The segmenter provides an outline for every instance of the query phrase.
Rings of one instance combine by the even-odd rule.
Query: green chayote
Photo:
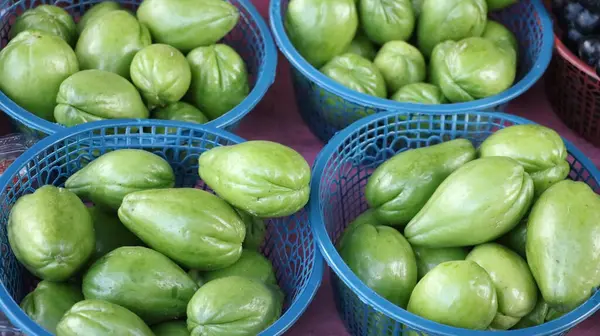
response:
[[[536,305],[532,311],[527,315],[520,319],[520,321],[510,329],[520,329],[527,328],[539,325],[544,323],[547,314],[549,309],[548,304],[543,300],[542,295],[538,292],[538,299]]]
[[[232,205],[253,215],[263,218],[288,216],[295,213],[304,207],[308,201],[310,190],[310,167],[304,158],[296,151],[288,147],[274,142],[256,140],[233,145],[213,148],[201,154],[199,158],[199,175],[204,182],[221,197]]]
[[[546,322],[554,320],[559,318],[568,313],[568,310],[567,312],[559,311],[553,308],[554,307],[549,307],[545,319]]]
[[[71,191],[46,184],[32,193],[20,197],[11,210],[7,226],[9,243],[15,256],[31,273],[44,280],[55,281],[65,281],[79,270],[93,253],[94,247],[94,231],[91,216],[82,201]]]
[[[517,226],[497,240],[500,243],[509,248],[520,255],[521,257],[526,258],[526,249],[527,227],[527,217],[524,217]]]
[[[96,207],[88,208],[93,221],[95,236],[95,251],[90,260],[95,261],[111,251],[123,246],[138,246],[143,245],[143,242],[123,225],[120,221],[117,215],[110,211]]]
[[[349,53],[334,57],[326,65],[321,68],[321,72],[335,81],[355,91],[383,98],[387,97],[387,92],[385,80],[379,69],[369,60],[356,54]]]
[[[500,47],[505,49],[514,51],[514,57],[516,58],[518,54],[519,48],[518,42],[514,34],[503,25],[502,24],[492,20],[488,20],[484,31],[481,37],[491,40],[495,43]]]
[[[235,209],[238,214],[244,223],[246,227],[246,235],[243,244],[243,248],[254,250],[258,250],[261,246],[265,238],[267,232],[265,220],[249,214],[243,210]]]
[[[57,324],[66,312],[75,304],[84,299],[80,289],[71,284],[52,282],[43,280],[39,283],[33,291],[24,297],[20,305],[24,312],[34,321],[50,333],[55,334]]]
[[[77,38],[77,32],[75,22],[69,13],[64,9],[60,7],[52,5],[43,4],[27,10],[22,14],[18,16],[15,22],[12,26],[9,35],[9,39],[12,39],[21,32],[28,30],[36,30],[45,32],[59,37],[66,41],[69,45],[74,46]]]
[[[406,42],[402,41],[391,41],[384,44],[378,52],[374,60],[375,66],[379,69],[385,80],[388,93],[393,94],[405,85],[424,81],[426,77],[426,67],[425,60],[418,49]]]
[[[415,254],[417,264],[418,276],[419,280],[424,277],[427,273],[440,264],[447,261],[464,260],[468,254],[468,249],[461,247],[437,248],[428,248],[416,246],[413,246],[413,250]]]
[[[377,53],[376,49],[372,42],[360,31],[357,31],[356,35],[344,53],[353,53],[363,57],[371,61],[373,61]]]
[[[489,11],[491,11],[500,10],[510,6],[517,3],[519,1],[517,0],[487,0],[487,4]]]
[[[190,336],[190,332],[188,331],[186,321],[168,321],[170,322],[165,322],[152,326],[152,330],[155,336]]]
[[[412,83],[402,87],[391,96],[390,99],[401,102],[406,102],[424,104],[445,104],[447,101],[440,88],[434,85],[427,83]]]
[[[382,45],[391,41],[404,41],[409,39],[413,32],[415,24],[415,17],[412,5],[411,0],[360,0],[357,7],[361,27],[369,39],[377,44]]]
[[[377,218],[375,214],[375,210],[371,209],[368,209],[362,213],[358,216],[351,222],[347,226],[340,237],[337,243],[336,242],[336,247],[338,251],[343,249],[347,239],[352,236],[352,231],[356,228],[364,224],[369,224],[378,226],[383,224]]]
[[[249,277],[260,281],[266,284],[276,285],[277,284],[275,275],[271,261],[264,257],[263,255],[256,251],[244,249],[241,254],[240,258],[233,264],[227,267],[212,271],[204,272],[202,276],[204,282],[209,282],[216,279],[231,276],[238,276]]]
[[[118,2],[110,1],[103,1],[96,4],[86,11],[77,24],[77,30],[80,35],[85,27],[91,22],[100,17],[106,13],[122,9],[120,4]]]
[[[496,315],[490,324],[490,325],[487,330],[496,331],[508,330],[509,329],[515,325],[520,321],[520,317],[514,317],[505,315],[497,311]]]
[[[194,106],[188,103],[179,100],[178,102],[172,103],[164,107],[158,107],[152,111],[152,118],[156,119],[171,120],[182,121],[199,124],[203,124],[209,121],[207,117],[198,109]],[[157,127],[157,133],[165,133],[165,128],[161,127]],[[178,128],[170,128],[166,131],[169,133],[176,133]]]

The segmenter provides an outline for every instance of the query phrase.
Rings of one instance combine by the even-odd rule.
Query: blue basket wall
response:
[[[26,294],[34,288],[35,279],[15,259],[8,242],[6,225],[11,207],[21,195],[28,194],[45,184],[62,186],[67,178],[91,160],[109,151],[124,148],[146,149],[170,161],[176,175],[176,187],[200,187],[206,189],[198,175],[198,158],[201,153],[211,148],[239,143],[244,140],[223,130],[201,125],[192,125],[176,121],[130,120],[112,121],[108,120],[75,126],[68,130],[44,138],[14,162],[0,178],[0,254],[0,306],[11,322],[26,334],[32,336],[51,336],[34,322],[17,305]],[[279,285],[286,295],[283,316],[259,335],[266,336],[281,335],[299,318],[314,297],[323,275],[323,262],[310,229],[307,212],[304,208],[292,216],[267,220],[267,235],[262,247],[262,252],[273,264]],[[166,126],[177,131],[168,135],[158,128]],[[141,132],[142,127],[152,131]],[[170,138],[169,142],[160,138]]]
[[[307,62],[293,46],[286,33],[283,22],[289,0],[271,0],[270,5],[270,24],[278,47],[291,64],[292,77],[298,108],[303,118],[313,133],[326,143],[334,134],[362,117],[383,111],[434,112],[504,111],[509,102],[525,92],[540,78],[546,69],[552,56],[553,36],[551,19],[540,0],[522,0],[504,10],[491,13],[490,17],[502,23],[514,33],[519,43],[519,60],[517,77],[513,86],[500,94],[471,102],[439,105],[432,105],[397,102],[360,93],[349,89],[327,77]]]
[[[207,123],[207,125],[231,131],[235,129],[243,117],[251,111],[262,98],[274,81],[276,72],[277,52],[267,25],[260,14],[252,4],[250,0],[227,0],[239,9],[240,17],[237,25],[228,35],[224,37],[223,42],[234,48],[240,55],[246,63],[249,76],[251,90],[248,96],[237,106],[222,116]],[[41,4],[53,4],[65,8],[78,21],[85,11],[102,0],[18,0],[0,0],[0,47],[3,48],[8,42],[9,31],[17,16],[27,9],[35,7]],[[49,134],[53,134],[65,128],[64,126],[42,119],[20,107],[0,91],[0,110],[4,111],[11,119],[16,129],[31,137],[39,139]],[[143,0],[112,0],[121,3],[124,7],[135,10]]]
[[[407,115],[401,112],[391,112],[367,117],[353,124],[333,137],[316,158],[311,183],[311,195],[309,207],[310,219],[316,239],[325,260],[332,270],[332,281],[338,312],[351,335],[374,335],[398,336],[407,330],[416,331],[431,336],[535,336],[565,335],[568,330],[588,317],[600,308],[600,292],[596,292],[589,300],[573,311],[560,318],[536,327],[511,331],[473,331],[446,326],[417,316],[387,301],[365,285],[342,260],[334,245],[347,225],[368,207],[364,197],[364,190],[368,179],[376,167],[395,154],[408,149],[428,146],[456,138],[470,139],[476,147],[493,132],[511,125],[533,123],[525,119],[501,113],[480,112],[458,113],[416,114]],[[600,173],[589,159],[569,142],[565,141],[569,155],[568,160],[571,166],[570,179],[587,182],[598,194],[600,190]]]

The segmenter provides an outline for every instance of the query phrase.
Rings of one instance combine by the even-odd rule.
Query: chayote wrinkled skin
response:
[[[291,0],[288,5],[284,24],[290,40],[299,53],[314,67],[320,68],[332,59],[347,50],[358,29],[358,15],[354,0]]]
[[[55,334],[57,325],[65,313],[75,304],[84,299],[80,289],[71,284],[52,282],[43,280],[39,283],[33,291],[23,298],[20,305],[24,312],[34,321],[50,333]]]
[[[518,254],[522,257],[526,259],[526,250],[527,228],[527,222],[528,218],[524,217],[517,226],[507,233],[498,239],[497,242],[509,248]]]
[[[240,276],[252,278],[260,281],[266,284],[277,285],[275,274],[271,262],[261,254],[255,251],[244,249],[241,254],[240,258],[233,264],[227,267],[212,271],[204,272],[202,276],[204,283],[209,282],[216,279],[231,276]]]
[[[411,244],[433,248],[467,246],[475,245],[494,240],[516,226],[528,210],[533,198],[533,182],[521,165],[511,158],[503,157],[487,157],[468,162],[448,176],[439,186],[424,206],[405,228],[405,236]]]
[[[119,3],[112,1],[103,1],[96,4],[86,11],[77,24],[77,30],[80,35],[85,27],[91,22],[100,17],[106,13],[122,9]]]
[[[216,44],[205,47],[199,47],[193,50],[187,55],[187,59],[190,65],[192,77],[189,94],[191,99],[197,107],[211,119],[215,119],[226,113],[238,105],[245,99],[249,92],[249,85],[247,69],[244,61],[234,49],[224,44]]]
[[[187,326],[185,321],[168,321],[170,322],[165,322],[156,325],[151,328],[155,336],[190,336],[190,332],[188,331]]]
[[[527,328],[539,325],[545,323],[545,318],[548,313],[549,308],[547,303],[543,300],[542,296],[538,291],[538,299],[536,305],[532,311],[527,315],[522,318],[518,323],[510,329],[520,329]]]
[[[208,46],[214,44],[228,34],[237,24],[240,14],[238,8],[225,0],[203,0],[199,2],[192,0],[144,0],[137,11],[137,17],[140,22],[148,27],[155,42],[171,45],[185,53],[197,47]]]
[[[143,25],[131,14],[124,10],[114,10],[106,13],[87,23],[86,27],[82,32],[77,42],[75,50],[81,69],[97,69],[115,73],[127,79],[130,79],[130,66],[135,54],[140,50],[152,43],[150,34],[147,27]]]
[[[66,180],[65,187],[83,198],[91,200],[95,205],[115,210],[119,208],[124,197],[129,193],[142,190],[174,187],[175,177],[173,170],[167,161],[155,154],[140,149],[120,149],[102,155],[94,160]]]
[[[57,36],[39,31],[24,31],[11,40],[0,52],[0,90],[21,107],[43,119],[54,121],[53,111],[56,104],[56,98],[61,83],[69,76],[79,71],[79,67],[76,55],[71,48],[64,40]]]
[[[447,101],[440,88],[434,85],[427,83],[412,83],[402,87],[391,96],[390,99],[401,102],[406,102],[424,104],[445,104]]]
[[[69,13],[62,8],[52,5],[43,4],[27,10],[22,14],[18,16],[15,22],[12,26],[9,35],[9,39],[13,39],[18,34],[26,30],[35,30],[42,31],[46,33],[58,36],[67,42],[70,46],[74,46],[78,36],[75,23]]]
[[[336,244],[338,251],[344,248],[345,242],[347,238],[352,236],[352,231],[356,228],[364,224],[369,224],[377,226],[384,225],[377,218],[375,215],[375,210],[371,209],[368,209],[362,213],[358,216],[351,222],[348,225],[343,232]]]
[[[418,275],[418,281],[422,278],[430,271],[438,265],[444,262],[449,261],[465,260],[468,254],[468,249],[461,247],[437,248],[428,248],[416,246],[412,246],[416,258]]]
[[[600,220],[600,197],[585,183],[566,180],[557,183],[548,189],[542,194],[533,207],[529,216],[526,247],[528,263],[544,299],[551,307],[560,312],[567,312],[577,307],[591,296],[594,289],[600,285],[600,231],[598,227]]]
[[[139,317],[129,310],[120,306],[106,301],[98,300],[84,300],[74,305],[63,317],[57,327],[57,336],[107,335],[118,336],[155,336],[149,327]]]
[[[281,303],[273,291],[260,281],[246,277],[232,276],[214,280],[201,287],[194,295],[188,305],[187,312],[187,325],[191,336],[255,336],[268,327],[280,317],[282,309]]]
[[[497,131],[484,141],[479,148],[480,157],[501,156],[511,157],[521,164],[530,175],[534,183],[536,198],[552,185],[566,178],[570,171],[570,166],[566,159],[568,154],[564,143],[560,135],[553,130],[544,126],[531,124],[532,125],[515,125]]]
[[[487,4],[489,11],[491,11],[500,10],[510,6],[517,3],[519,1],[517,0],[487,0]]]
[[[496,315],[498,303],[494,286],[492,280],[485,270],[474,262],[466,260],[460,261],[450,261],[440,264],[425,275],[416,286],[410,298],[407,311],[436,322],[456,327],[478,330],[483,330],[488,327]]]
[[[95,236],[95,251],[90,259],[91,261],[95,261],[111,251],[123,246],[139,246],[143,245],[143,242],[123,225],[116,214],[97,207],[88,208],[93,221]]]
[[[355,91],[382,98],[387,97],[387,92],[385,80],[379,69],[369,60],[356,54],[351,53],[347,53],[340,56],[337,56],[330,60],[326,65],[321,68],[321,72],[335,81]]]
[[[9,243],[16,258],[21,263],[34,275],[44,280],[55,281],[65,281],[79,270],[91,255],[94,249],[94,231],[91,216],[82,201],[73,193],[68,190],[49,185],[45,185],[34,192],[20,197],[11,210],[7,226]]]
[[[371,61],[373,61],[377,53],[376,49],[372,42],[366,37],[362,31],[358,30],[354,38],[347,49],[344,53],[353,53],[363,57]]]
[[[130,75],[133,83],[139,90],[151,109],[157,106],[163,107],[171,103],[178,102],[186,93],[190,87],[191,79],[191,72],[190,67],[184,55],[177,49],[165,44],[153,44],[144,48],[135,54],[130,67]]]
[[[514,34],[503,25],[495,21],[488,19],[485,29],[481,37],[491,40],[495,43],[500,47],[505,49],[514,51],[514,56],[516,60],[518,54],[519,48],[518,42]]]
[[[168,258],[160,253],[145,247],[120,247],[107,254],[93,264],[84,276],[82,288],[85,298],[103,300],[125,307],[133,312],[149,324],[152,324],[185,316],[187,304],[198,288],[197,284],[191,279],[185,271]]]
[[[242,210],[235,209],[238,214],[244,223],[246,227],[246,235],[243,244],[243,248],[253,250],[258,250],[261,246],[265,238],[267,232],[266,229],[266,224],[264,220],[255,216],[253,216]]]
[[[339,254],[352,271],[370,288],[389,301],[401,307],[405,308],[411,293],[417,282],[417,267],[414,253],[411,247],[404,237],[395,229],[391,227],[375,225],[369,222],[351,227],[343,239],[344,243],[339,245]]]
[[[54,110],[54,117],[58,123],[69,127],[88,122],[107,119],[134,118],[149,118],[149,112],[135,87],[123,77],[110,72],[99,70],[83,70],[72,75],[62,82],[59,89]]]
[[[487,20],[487,7],[486,0],[428,0],[423,2],[417,26],[417,43],[420,50],[428,59],[437,45],[445,41],[457,41],[468,37],[481,36],[485,28]]]
[[[415,25],[415,17],[412,5],[411,0],[360,0],[357,5],[361,28],[369,39],[375,43],[381,45],[391,41],[404,41],[409,39],[413,32]]]
[[[304,207],[308,201],[310,190],[310,167],[304,158],[296,151],[286,146],[274,142],[257,140],[233,145],[213,148],[201,154],[199,158],[199,174],[202,180],[223,199],[237,208],[245,211],[252,215],[262,218],[281,217],[292,215]]]
[[[424,58],[418,49],[406,42],[402,41],[391,41],[384,44],[378,52],[374,60],[375,66],[379,69],[385,80],[388,93],[393,94],[405,85],[424,81],[426,77],[426,66]]]
[[[245,225],[231,206],[217,196],[203,190],[191,188],[172,188],[140,191],[126,195],[118,212],[119,217],[125,226],[151,247],[186,267],[204,270],[213,270],[230,266],[238,260],[242,252],[242,245],[245,235]]]
[[[403,228],[420,211],[437,188],[452,172],[476,157],[475,149],[469,140],[463,139],[456,139],[431,146],[408,150],[397,154],[379,166],[368,179],[365,191],[365,198],[370,207],[375,209],[377,218],[387,224]]]

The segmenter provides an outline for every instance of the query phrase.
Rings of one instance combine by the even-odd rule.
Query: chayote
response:
[[[24,31],[11,40],[0,52],[0,90],[16,103],[26,110],[40,117],[50,121],[54,121],[53,111],[56,104],[56,98],[60,85],[65,79],[79,70],[78,62],[75,54],[69,45],[60,37],[39,31]]]
[[[125,226],[151,247],[186,267],[204,270],[213,270],[230,266],[238,260],[242,252],[242,245],[245,235],[245,225],[231,206],[217,196],[203,190],[191,188],[178,188],[176,189],[160,189],[140,191],[126,195],[118,212],[119,217]]]
[[[379,69],[385,80],[388,93],[393,94],[405,85],[424,81],[426,77],[426,66],[424,58],[418,49],[406,42],[402,41],[391,41],[384,44],[378,52],[374,60],[375,66]]]
[[[306,61],[315,67],[320,68],[332,59],[347,50],[356,33],[358,26],[358,17],[355,0],[290,0],[285,15],[285,28],[291,42]]]
[[[82,288],[85,299],[95,299],[107,301],[129,309],[149,324],[160,322],[185,316],[187,304],[198,288],[197,284],[189,277],[187,273],[167,257],[156,251],[143,247],[126,247],[116,248],[94,263],[84,275]]]
[[[419,17],[425,0],[411,0],[413,11],[416,20]]]
[[[600,232],[597,226],[600,221],[600,198],[586,183],[566,180],[557,183],[545,191],[536,202],[531,211],[528,222],[526,249],[528,263],[545,301],[553,308],[560,312],[567,312],[575,308],[589,298],[595,288],[600,286]]]
[[[330,60],[326,65],[321,68],[321,72],[332,79],[348,88],[358,92],[363,93],[382,98],[387,97],[387,91],[384,77],[378,68],[369,60],[356,54],[351,53],[347,53],[340,56],[337,56]]]
[[[407,310],[412,313],[436,322],[456,327],[478,330],[483,330],[488,327],[496,315],[498,303],[493,282],[487,272],[473,261],[463,260],[459,261],[450,261],[439,264],[429,272],[419,281],[411,295]]]
[[[249,86],[247,69],[243,59],[237,53],[234,49],[224,44],[215,44],[215,45],[204,47],[199,47],[193,50],[186,56],[191,68],[192,79],[189,94],[191,99],[197,107],[211,119],[215,119],[226,113],[238,105],[245,99],[249,92]]]
[[[357,7],[361,26],[368,38],[377,44],[382,45],[391,41],[404,41],[409,39],[413,32],[415,25],[415,17],[412,5],[411,0],[359,0]]]
[[[402,87],[391,96],[390,99],[401,102],[406,102],[424,104],[445,104],[447,101],[440,88],[434,85],[427,83],[412,83]]]
[[[233,264],[227,267],[203,273],[202,278],[205,283],[220,278],[231,276],[240,276],[253,278],[267,284],[277,285],[277,282],[271,261],[258,252],[250,250],[244,249],[241,254],[240,258]]]
[[[165,322],[156,325],[151,328],[155,336],[190,336],[190,332],[188,331],[186,321],[168,321],[170,322]]]
[[[489,11],[491,11],[500,10],[510,6],[517,3],[519,1],[517,0],[487,0],[487,4]]]
[[[237,208],[261,218],[290,216],[304,207],[308,201],[310,190],[310,167],[304,158],[296,151],[286,146],[274,142],[257,140],[228,146],[215,147],[201,154],[199,158],[199,174],[202,180],[223,199]]]
[[[84,300],[74,305],[63,317],[57,327],[57,336],[107,335],[118,336],[155,336],[148,326],[139,317],[129,310],[120,306],[106,301],[98,300]]]
[[[437,45],[445,41],[457,41],[468,37],[481,36],[485,28],[487,20],[487,7],[486,0],[428,0],[423,2],[417,26],[417,43],[420,50],[428,59]]]
[[[142,24],[131,14],[124,10],[114,10],[106,13],[87,23],[86,27],[82,32],[77,43],[75,50],[81,69],[97,69],[115,73],[125,78],[129,79],[130,75],[130,66],[135,54],[140,50],[151,44],[151,37],[147,27]]]
[[[264,220],[255,216],[253,216],[242,210],[235,209],[238,214],[244,223],[246,228],[246,235],[243,244],[243,248],[253,250],[258,250],[261,246],[265,238],[266,234],[266,225]]]
[[[66,312],[75,304],[84,299],[80,289],[71,284],[46,281],[39,282],[34,291],[33,291],[23,298],[20,305],[24,312],[35,322],[52,334],[56,334],[56,326]]]
[[[82,201],[73,193],[68,190],[50,185],[45,185],[34,192],[20,197],[11,210],[7,226],[9,243],[16,258],[21,263],[34,275],[44,280],[55,281],[65,281],[79,270],[91,255],[94,249],[94,231],[91,216]]]
[[[468,162],[448,176],[439,186],[424,206],[405,228],[405,236],[411,244],[432,248],[447,247],[470,246],[492,241],[515,227],[528,210],[533,198],[533,182],[521,165],[511,158],[503,157],[487,157]]]
[[[515,60],[518,54],[519,48],[518,42],[514,34],[503,25],[502,24],[492,20],[488,20],[484,31],[481,37],[488,39],[494,42],[498,46],[507,50],[513,51]]]
[[[370,61],[374,60],[377,53],[376,49],[372,42],[359,30],[352,41],[349,46],[344,53],[353,53],[363,57]]]
[[[352,233],[354,229],[364,224],[369,224],[377,226],[384,225],[377,218],[375,214],[375,210],[371,209],[368,209],[362,213],[358,216],[351,222],[348,225],[343,232],[336,244],[338,251],[344,248],[345,243],[348,238],[352,236]]]
[[[497,131],[484,141],[479,148],[480,157],[501,156],[511,157],[521,164],[530,175],[534,183],[534,188],[536,197],[552,185],[566,178],[571,170],[567,160],[567,150],[561,137],[552,129],[539,125],[530,124],[511,126]]]
[[[110,1],[103,1],[96,4],[86,11],[77,24],[77,30],[80,35],[85,27],[91,22],[100,17],[106,13],[122,9],[122,8],[118,2]]]
[[[192,105],[182,101],[177,101],[179,102],[171,103],[164,107],[159,107],[153,110],[151,117],[156,119],[171,120],[182,121],[191,123],[202,124],[206,123],[210,120],[198,109]],[[169,128],[165,131],[165,127],[157,127],[156,132],[160,134],[169,133],[176,133],[178,128]]]
[[[232,276],[214,280],[201,287],[193,296],[187,307],[187,325],[191,336],[227,336],[231,335],[242,336],[255,336],[268,327],[280,317],[282,308],[281,303],[273,291],[260,281],[246,277]]]
[[[528,218],[524,217],[517,226],[507,233],[499,238],[497,242],[509,248],[518,254],[522,257],[526,259],[526,249],[527,227],[527,222]]]
[[[496,315],[487,330],[496,331],[500,331],[507,330],[514,326],[515,325],[520,321],[520,317],[513,317],[501,314],[502,313],[497,312]]]
[[[387,300],[405,309],[411,293],[417,282],[417,266],[414,253],[411,247],[404,237],[395,229],[391,227],[376,225],[369,222],[353,227],[343,239],[344,243],[339,245],[338,250],[342,258],[351,270],[371,289]]]
[[[27,10],[17,18],[15,22],[12,26],[9,35],[9,39],[13,39],[18,34],[26,30],[35,30],[42,31],[49,34],[55,35],[63,39],[71,46],[75,45],[78,36],[75,23],[70,14],[64,9],[60,7],[52,5],[43,4]]]
[[[438,265],[444,262],[448,261],[465,260],[468,254],[468,249],[461,247],[437,248],[428,248],[416,246],[412,246],[416,258],[418,275],[418,281],[422,278],[430,271]]]
[[[532,311],[527,315],[522,318],[518,323],[510,329],[520,329],[527,328],[539,325],[545,323],[545,318],[548,313],[549,308],[547,303],[543,300],[542,295],[538,292],[538,299],[536,305]]]
[[[62,82],[59,89],[54,110],[54,116],[57,122],[66,126],[72,126],[88,122],[106,119],[135,118],[148,118],[149,113],[138,92],[132,84],[122,77],[110,72],[99,70],[83,70],[72,75]]]
[[[104,154],[97,158],[67,179],[65,187],[83,198],[90,200],[99,206],[115,210],[119,209],[122,201],[126,195],[135,191],[160,188],[170,188],[174,186],[175,178],[173,170],[167,161],[155,154],[140,149],[121,149]]]
[[[137,11],[137,17],[140,22],[148,27],[155,42],[171,45],[185,53],[197,47],[208,46],[214,44],[228,34],[236,25],[240,16],[238,8],[227,1],[221,0],[203,0],[199,2],[194,0],[144,0]]]
[[[437,188],[451,173],[466,163],[474,159],[476,155],[475,149],[469,140],[463,139],[457,139],[431,146],[414,149],[398,153],[378,167],[368,179],[365,191],[365,198],[370,207],[376,210],[376,215],[378,219],[387,224],[403,228],[420,211]]]
[[[193,281],[200,287],[204,285],[205,282],[202,276],[202,271],[196,269],[192,269],[188,271],[188,274]]]
[[[97,207],[88,208],[93,221],[95,236],[95,251],[90,259],[91,261],[95,261],[110,252],[122,246],[139,246],[143,245],[143,242],[123,225],[116,214]]]
[[[559,318],[569,312],[562,312],[555,309],[551,307],[549,307],[548,310],[545,320],[546,322],[554,320]]]

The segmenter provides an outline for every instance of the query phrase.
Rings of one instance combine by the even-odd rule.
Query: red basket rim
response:
[[[593,68],[583,61],[568,48],[564,44],[556,33],[554,33],[555,47],[560,56],[576,67],[576,68],[590,76],[596,80],[600,82],[600,79]]]

